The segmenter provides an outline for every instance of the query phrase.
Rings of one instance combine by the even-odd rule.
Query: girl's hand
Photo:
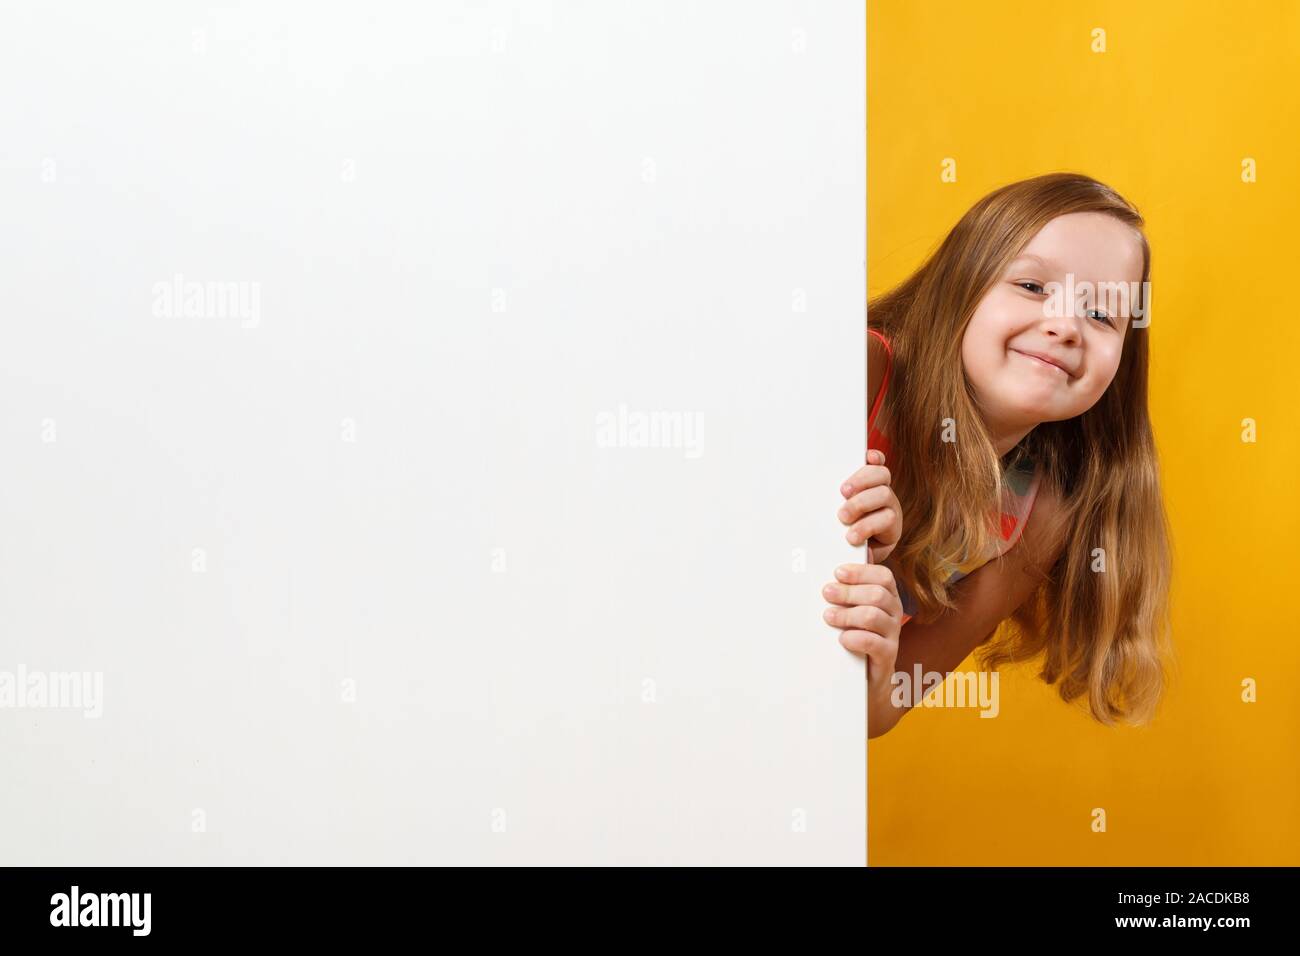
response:
[[[837,514],[842,523],[851,526],[845,537],[852,545],[860,545],[870,540],[867,556],[870,564],[881,564],[896,547],[902,532],[902,518],[900,505],[890,486],[890,474],[881,451],[873,449],[868,452],[866,464],[847,479],[840,491],[847,500]]]
[[[868,658],[868,693],[870,697],[884,699],[888,697],[897,658],[903,611],[893,573],[887,566],[876,564],[845,564],[835,570],[837,581],[823,587],[823,596],[832,605],[824,612],[824,619],[830,626],[841,628],[840,643],[847,649]]]

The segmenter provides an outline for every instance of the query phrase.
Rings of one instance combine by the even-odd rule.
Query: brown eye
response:
[[[1041,284],[1029,280],[1017,283],[1018,287],[1023,288],[1032,293],[1037,294],[1042,294],[1044,290]]]

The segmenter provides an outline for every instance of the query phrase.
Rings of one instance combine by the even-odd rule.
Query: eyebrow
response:
[[[1053,268],[1060,269],[1060,264],[1050,259],[1046,259],[1040,256],[1029,253],[1022,253],[1013,260],[1012,264],[1025,260],[1033,260],[1045,268]]]

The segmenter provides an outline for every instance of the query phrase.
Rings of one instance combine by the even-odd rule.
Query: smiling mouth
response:
[[[1054,370],[1067,377],[1071,377],[1067,371],[1060,366],[1034,355],[1015,349],[1009,349],[1014,352],[1041,365],[1045,366]]]

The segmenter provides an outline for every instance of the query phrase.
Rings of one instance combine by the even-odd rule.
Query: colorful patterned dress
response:
[[[1009,551],[1019,539],[1031,512],[1039,486],[1040,476],[1032,461],[1023,460],[1007,468],[1003,473],[1004,490],[1002,505],[996,519],[998,533],[985,553],[960,563],[941,562],[942,569],[947,572],[947,584],[951,586],[989,561]],[[868,329],[869,334],[875,336],[885,349],[888,361],[879,387],[868,414],[868,448],[881,450],[886,456],[886,466],[895,471],[898,466],[892,459],[890,440],[874,425],[892,374],[893,354],[889,342],[880,332]],[[916,603],[902,579],[895,576],[904,613],[903,624],[915,615]],[[893,569],[887,558],[885,564]]]

